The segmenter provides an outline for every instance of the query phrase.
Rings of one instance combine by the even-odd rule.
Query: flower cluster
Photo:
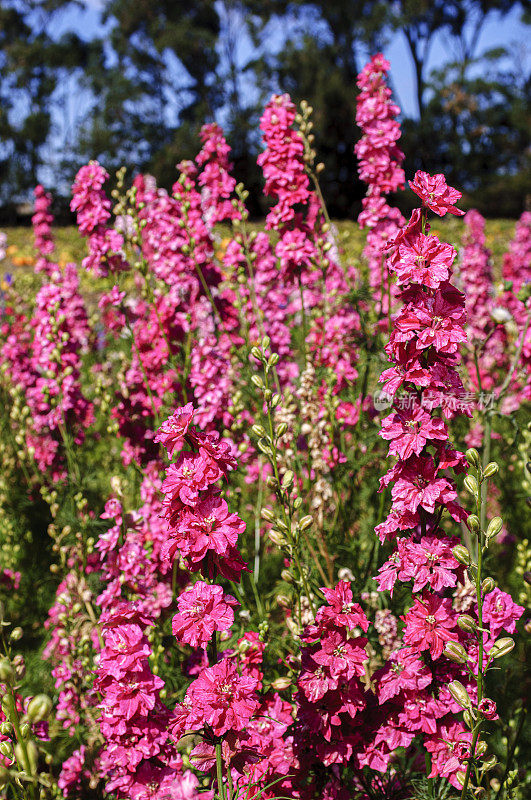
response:
[[[374,55],[358,76],[357,85],[360,91],[357,97],[356,121],[363,134],[354,149],[359,162],[358,173],[361,180],[368,185],[367,195],[363,200],[363,209],[358,218],[359,226],[369,228],[364,253],[369,269],[369,281],[372,288],[380,293],[380,312],[387,313],[389,304],[390,278],[386,270],[384,251],[387,242],[394,238],[404,220],[398,209],[390,207],[386,200],[386,195],[403,188],[405,178],[401,164],[405,156],[396,144],[401,135],[400,125],[396,119],[401,110],[391,99],[392,93],[386,82],[390,64],[380,52]]]
[[[96,275],[105,276],[110,272],[117,272],[127,268],[123,253],[124,240],[122,235],[113,228],[106,227],[110,216],[111,201],[106,197],[103,187],[109,176],[97,161],[93,161],[79,170],[72,188],[73,196],[71,203],[71,210],[76,212],[79,232],[88,238],[89,254],[83,261],[84,268],[93,271]]]

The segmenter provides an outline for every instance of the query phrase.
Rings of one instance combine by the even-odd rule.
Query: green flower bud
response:
[[[467,632],[475,632],[477,629],[477,624],[473,618],[469,615],[463,614],[465,615],[460,616],[458,620],[458,626],[463,630]]]
[[[10,685],[14,681],[15,675],[13,668],[10,661],[6,658],[2,658],[0,661],[0,682]]]
[[[471,729],[473,728],[475,724],[475,720],[473,715],[470,710],[466,709],[463,713],[463,719],[468,728]]]
[[[32,698],[28,705],[27,712],[29,720],[33,723],[40,722],[47,719],[49,717],[52,707],[52,701],[47,695],[39,694]]]
[[[25,752],[23,746],[19,743],[15,745],[15,755],[19,764],[23,765],[25,771],[32,775],[36,773],[38,760],[38,751],[34,742],[30,740],[25,743]]]
[[[20,640],[21,639],[23,635],[23,631],[21,627],[15,627],[11,632],[9,637],[11,641],[15,642]]]
[[[469,529],[475,532],[479,530],[480,526],[480,521],[476,514],[472,514],[467,517],[467,522]]]
[[[462,564],[469,565],[471,561],[471,557],[469,552],[467,548],[463,545],[456,545],[452,550],[452,552],[457,561]]]
[[[483,593],[486,594],[490,593],[495,587],[495,583],[492,577],[488,576],[490,577],[485,578],[482,583],[481,586]]]
[[[448,688],[452,696],[457,703],[464,708],[469,708],[471,704],[470,698],[464,686],[459,682],[459,681],[455,680],[449,683]]]
[[[310,515],[306,515],[300,520],[299,525],[301,531],[307,530],[313,523],[313,519]]]
[[[477,495],[478,491],[478,486],[477,481],[472,475],[467,475],[464,480],[464,485],[467,490],[473,495]]]
[[[503,520],[499,517],[494,517],[490,522],[487,528],[486,534],[487,540],[495,537],[499,534],[502,529],[503,525]]]
[[[267,508],[263,508],[261,511],[261,517],[265,520],[271,523],[275,522],[275,516],[271,510]]]
[[[5,757],[9,759],[12,758],[13,753],[12,746],[11,742],[5,740],[0,742],[0,753]]]
[[[482,766],[485,771],[489,771],[494,768],[497,764],[498,763],[496,758],[494,755],[482,762]]]
[[[490,462],[483,471],[483,478],[489,478],[496,474],[499,470],[498,464],[495,462]]]
[[[448,658],[455,663],[459,663],[464,664],[468,659],[467,654],[463,646],[458,643],[454,642],[448,642],[445,647],[444,651],[444,655]]]
[[[490,656],[495,659],[500,658],[506,655],[511,652],[515,645],[514,640],[510,637],[503,637],[495,642],[493,647],[490,652]]]
[[[284,534],[279,531],[273,529],[273,530],[269,531],[268,535],[268,539],[278,546],[278,547],[282,547],[286,545],[287,541]]]
[[[273,689],[277,691],[281,691],[287,689],[292,683],[292,679],[288,677],[279,677],[273,681],[271,685]]]
[[[477,468],[480,466],[480,459],[478,451],[474,448],[471,448],[466,451],[465,456],[468,462],[472,467]]]

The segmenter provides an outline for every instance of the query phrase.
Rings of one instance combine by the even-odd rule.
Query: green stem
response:
[[[484,544],[485,539],[484,534],[483,525],[480,524],[480,528],[478,532],[478,548],[476,582],[476,595],[478,611],[478,619],[479,641],[478,664],[476,680],[477,686],[477,703],[478,707],[483,697],[484,680],[483,669],[483,657],[484,645],[482,609],[482,568]],[[466,800],[467,793],[471,770],[474,759],[477,744],[482,724],[482,719],[480,718],[474,729],[473,739],[471,745],[465,778],[461,795],[461,800]],[[478,519],[482,519],[485,504],[484,497],[483,488],[486,482],[482,480],[476,498],[476,507]]]
[[[306,364],[306,348],[307,326],[306,312],[305,312],[303,288],[301,275],[299,273],[298,278],[299,289],[301,304],[302,321],[303,341],[303,351],[304,361]]]
[[[226,794],[224,782],[223,777],[223,769],[222,746],[222,742],[217,742],[215,746],[216,758],[217,783],[218,785],[218,793],[220,800],[226,800]]]

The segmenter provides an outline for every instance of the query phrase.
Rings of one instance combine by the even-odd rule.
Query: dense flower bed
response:
[[[496,285],[480,214],[470,210],[461,253],[430,231],[430,216],[460,215],[461,194],[440,176],[417,172],[408,184],[419,200],[408,221],[389,203],[405,184],[397,108],[387,84],[389,63],[378,53],[358,76],[359,174],[368,187],[359,223],[368,236],[361,260],[347,261],[321,194],[310,107],[297,108],[288,95],[273,95],[260,122],[264,147],[259,159],[271,205],[262,231],[249,224],[246,189],[233,178],[229,148],[218,124],[205,125],[196,161],[181,162],[171,193],[160,189],[149,175],[110,177],[94,160],[76,175],[71,206],[89,251],[80,268],[91,274],[94,288],[88,299],[80,292],[78,266],[56,262],[49,194],[38,186],[33,221],[41,287],[34,298],[6,286],[0,316],[3,473],[0,495],[0,590],[4,655],[0,661],[0,791],[5,798],[114,798],[126,800],[271,799],[524,798],[530,780],[519,757],[524,718],[521,682],[530,556],[524,519],[529,494],[530,323],[531,215],[523,214],[503,263],[503,282]],[[52,681],[48,694],[36,693],[37,672],[24,673],[16,597],[29,598],[25,525],[34,543],[48,528],[55,599],[45,622],[44,666]]]

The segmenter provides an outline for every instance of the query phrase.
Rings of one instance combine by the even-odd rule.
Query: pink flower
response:
[[[490,721],[498,719],[498,716],[496,707],[496,703],[492,700],[488,698],[483,698],[478,705],[478,709],[482,716],[486,719]]]
[[[194,647],[200,646],[204,647],[210,640],[214,632],[229,630],[234,620],[233,607],[239,603],[232,596],[224,594],[222,587],[218,585],[210,585],[202,581],[198,581],[193,586],[182,593],[178,599],[179,612],[172,619],[172,632],[177,639]]]
[[[524,608],[514,603],[510,595],[502,591],[496,587],[485,596],[483,606],[483,622],[489,626],[491,638],[496,638],[499,632],[504,629],[510,633],[514,633],[516,622],[524,612]]]
[[[182,556],[188,559],[193,565],[199,564],[209,550],[221,555],[225,555],[235,546],[239,535],[245,531],[245,523],[235,514],[229,513],[227,504],[223,499],[216,497],[208,497],[198,503],[193,510],[186,510],[182,516],[177,522],[170,541],[165,548],[171,555],[177,547]]]
[[[472,733],[464,727],[463,723],[457,722],[452,723],[448,722],[444,724],[440,724],[435,734],[425,738],[425,747],[432,755],[431,760],[432,768],[429,777],[446,777],[453,786],[458,789],[462,788],[456,778],[458,772],[466,770],[466,759],[469,753],[472,740]]]
[[[417,405],[410,409],[399,410],[383,420],[380,432],[381,437],[390,441],[389,453],[405,460],[413,454],[419,456],[429,440],[446,440],[448,436],[447,428],[442,419],[438,418],[432,418],[422,407]]]
[[[447,185],[444,174],[438,174],[431,176],[427,172],[417,171],[414,177],[414,180],[409,182],[410,189],[417,194],[425,205],[438,215],[443,216],[447,213],[463,216],[464,212],[456,208],[453,204],[461,199],[462,195],[459,191]]]
[[[225,659],[214,666],[205,668],[197,679],[190,685],[187,695],[190,705],[188,724],[200,728],[207,724],[216,736],[221,736],[229,731],[243,731],[259,704],[255,694],[257,683],[255,679],[247,675],[240,675],[233,661]]]
[[[324,636],[321,640],[319,650],[312,655],[313,660],[318,664],[326,667],[331,677],[335,680],[349,680],[355,676],[361,677],[365,671],[363,663],[367,658],[367,654],[364,648],[367,640],[362,638],[351,640],[347,639],[344,633],[337,631],[332,631]]]
[[[164,505],[172,511],[180,508],[182,504],[193,507],[199,501],[199,493],[218,481],[222,474],[216,463],[204,452],[197,453],[182,453],[176,462],[168,467],[165,480],[162,485],[162,490],[165,495]]]
[[[413,648],[405,647],[392,653],[386,665],[375,674],[378,698],[380,705],[403,691],[411,691],[418,692],[431,684],[432,680],[432,675]]]
[[[167,450],[169,456],[172,457],[175,450],[180,450],[183,445],[194,415],[194,409],[192,403],[189,403],[183,407],[175,409],[175,411],[161,426],[158,430],[154,438],[154,442],[161,442]]]
[[[414,241],[399,245],[397,253],[394,257],[394,269],[399,283],[404,284],[408,283],[421,284],[436,289],[444,282],[448,280],[450,275],[450,268],[456,255],[455,249],[449,244],[440,242],[435,236],[427,236],[420,233]]]
[[[457,495],[455,490],[447,479],[437,477],[437,466],[431,458],[414,456],[398,471],[399,477],[391,490],[395,508],[412,512],[416,512],[419,507],[423,508],[430,513],[434,513],[437,504],[445,504],[456,499]]]
[[[405,643],[420,650],[428,650],[433,659],[437,659],[442,655],[445,644],[449,641],[458,641],[458,635],[454,629],[456,625],[456,614],[452,611],[450,599],[424,593],[422,600],[416,599],[414,605],[403,618],[406,623],[403,638]]]
[[[328,620],[335,625],[343,626],[351,630],[357,627],[361,627],[366,632],[369,626],[369,622],[360,605],[353,602],[353,594],[349,581],[340,581],[333,590],[325,587],[320,588],[327,601],[328,606],[322,606],[319,610],[316,617],[316,622]]]

